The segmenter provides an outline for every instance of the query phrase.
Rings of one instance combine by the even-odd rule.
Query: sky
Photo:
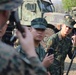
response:
[[[57,1],[57,3],[63,0],[51,0],[51,1],[56,3]]]
[[[60,0],[50,0],[54,2],[57,1],[62,1]]]
[[[55,2],[63,1],[61,0],[51,0],[51,1],[57,3]],[[43,0],[46,1],[50,1],[48,0]]]

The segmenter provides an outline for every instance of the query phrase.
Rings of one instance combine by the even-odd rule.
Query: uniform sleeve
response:
[[[31,64],[36,74],[37,75],[47,75],[47,71],[43,66],[39,59],[36,57],[33,57],[29,58]]]
[[[29,59],[27,60],[31,63],[29,63],[23,60],[19,54],[17,53],[18,52],[13,49],[15,48],[10,48],[12,47],[5,45],[7,44],[1,43],[0,44],[0,75],[47,75],[47,71],[46,70],[42,65],[38,58],[36,57],[27,58]]]
[[[72,42],[71,45],[69,49],[68,54],[69,58],[72,59],[72,57],[76,57],[74,56],[73,55],[76,50],[76,47],[73,47]],[[71,41],[71,40],[70,39],[70,41]]]
[[[52,38],[50,37],[47,42],[46,45],[46,51],[49,49],[53,42],[52,43]]]
[[[68,55],[71,60],[73,56],[74,59],[76,51],[76,47],[74,47],[72,46],[68,52]]]
[[[17,56],[13,56],[11,59],[11,55],[9,58],[6,57],[10,54],[7,54],[3,56],[2,54],[0,57],[0,75],[25,75],[25,69],[23,64],[24,64]]]
[[[13,58],[8,60],[8,59],[4,57],[0,57],[0,75],[47,75],[47,71],[46,70],[42,65],[38,58],[32,57],[33,58],[29,58],[31,64],[29,64],[23,61],[19,58],[17,56],[13,56]]]

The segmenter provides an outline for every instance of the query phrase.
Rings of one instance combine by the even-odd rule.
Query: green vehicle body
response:
[[[32,19],[39,17],[43,17],[44,13],[49,12],[53,12],[54,11],[54,7],[51,1],[52,0],[24,0],[23,4],[18,8],[18,12],[20,21],[22,25],[25,25],[29,26]]]

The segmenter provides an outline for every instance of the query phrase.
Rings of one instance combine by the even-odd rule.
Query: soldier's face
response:
[[[69,27],[64,24],[63,26],[62,24],[62,31],[61,29],[62,33],[63,36],[67,36],[69,33],[70,35],[70,33],[72,30],[73,29]]]
[[[0,40],[5,33],[7,26],[7,24],[6,23],[9,17],[9,12],[5,11],[0,11]]]
[[[44,29],[40,29],[36,28],[35,30],[35,28],[31,28],[31,32],[34,38],[34,40],[39,42],[42,41],[45,36],[45,30]]]

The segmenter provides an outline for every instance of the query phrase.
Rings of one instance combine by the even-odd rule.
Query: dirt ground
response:
[[[73,62],[68,75],[76,75],[76,56],[73,60]],[[69,65],[71,61],[68,57],[68,55],[65,61],[65,66],[64,75],[66,75],[66,73],[68,69]]]

